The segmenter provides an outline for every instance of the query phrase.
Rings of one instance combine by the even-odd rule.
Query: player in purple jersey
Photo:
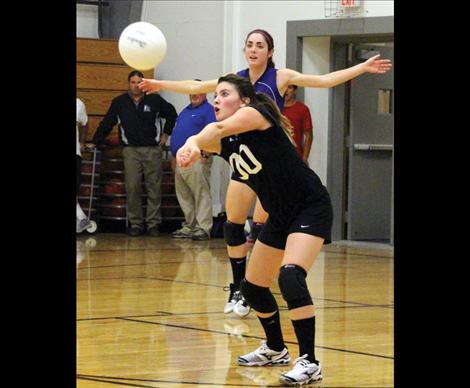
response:
[[[250,79],[256,90],[265,93],[275,101],[281,111],[283,107],[283,97],[289,84],[305,87],[331,88],[354,78],[364,73],[384,73],[390,69],[391,64],[389,59],[379,59],[379,55],[372,57],[365,62],[348,68],[323,75],[316,75],[304,74],[288,68],[276,69],[272,59],[274,52],[274,44],[272,36],[264,30],[258,29],[249,32],[245,40],[244,55],[249,67],[237,73]],[[226,313],[233,311],[240,316],[247,315],[250,310],[239,291],[240,283],[244,276],[245,272],[247,251],[244,227],[250,209],[256,197],[255,193],[249,186],[237,179],[236,174],[232,175],[227,191],[226,202],[227,222],[224,227],[224,233],[227,244],[227,249],[232,269],[233,281],[230,285],[230,295],[224,309]],[[200,82],[191,80],[177,81],[143,79],[139,86],[146,94],[163,90],[187,94],[210,93],[215,91],[217,84],[217,79]],[[267,218],[267,214],[262,207],[258,200],[253,216],[253,233],[255,238]]]

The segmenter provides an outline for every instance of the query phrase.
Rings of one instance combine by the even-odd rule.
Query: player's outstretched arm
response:
[[[287,85],[291,84],[304,87],[330,88],[348,81],[362,74],[366,73],[381,74],[385,73],[391,69],[392,65],[390,59],[380,59],[380,53],[364,62],[348,68],[322,75],[311,75],[305,74],[289,69],[281,69],[280,71],[279,80],[281,84],[280,91],[282,86],[288,87]]]
[[[185,80],[181,81],[158,80],[154,79],[149,79],[143,78],[141,82],[138,85],[139,88],[147,94],[155,93],[162,90],[167,91],[184,94],[197,94],[210,93],[215,91],[217,84],[217,79],[206,81]]]

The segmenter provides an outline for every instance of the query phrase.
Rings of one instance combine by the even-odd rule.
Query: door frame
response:
[[[369,43],[394,42],[394,16],[378,17],[308,20],[296,21],[287,21],[286,32],[286,67],[302,72],[303,37],[330,37],[330,72],[347,67],[348,47],[349,43]],[[334,216],[332,235],[332,240],[341,240],[345,238],[343,229],[345,221],[344,205],[348,192],[344,192],[346,171],[345,148],[344,140],[345,136],[344,129],[347,121],[346,90],[345,84],[329,89],[328,97],[329,101],[328,147],[327,156],[327,180],[326,184],[331,198]],[[304,90],[300,87],[296,96],[298,100],[304,101]]]

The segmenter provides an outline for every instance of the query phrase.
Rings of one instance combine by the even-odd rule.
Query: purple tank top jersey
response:
[[[281,96],[278,90],[276,80],[277,69],[272,67],[268,67],[259,79],[255,83],[254,85],[256,92],[261,92],[267,95],[275,101],[282,113],[284,106],[284,101],[283,96]],[[238,75],[245,78],[249,78],[249,68],[237,72],[237,76]]]

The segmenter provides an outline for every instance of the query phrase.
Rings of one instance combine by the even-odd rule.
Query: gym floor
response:
[[[169,235],[133,237],[114,233],[77,236],[77,388],[122,386],[143,387],[279,387],[278,375],[293,366],[267,367],[243,367],[236,364],[237,356],[255,350],[265,336],[253,311],[245,319],[222,311],[229,294],[223,290],[232,278],[223,238],[199,242],[172,239]],[[322,362],[324,379],[317,387],[394,387],[394,294],[393,247],[386,244],[339,242],[324,246],[306,279],[316,307],[316,356]],[[298,347],[286,306],[275,282],[272,289],[280,308],[281,320],[285,340],[293,360],[298,357]]]

